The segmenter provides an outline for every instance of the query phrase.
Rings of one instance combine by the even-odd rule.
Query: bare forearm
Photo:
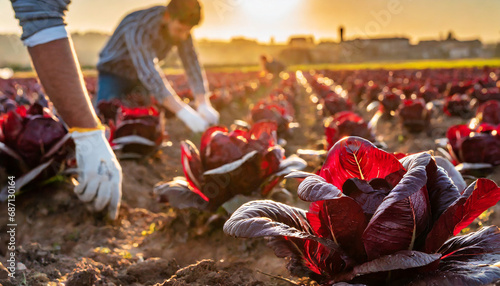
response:
[[[195,94],[194,96],[196,103],[197,107],[198,106],[201,104],[205,104],[209,103],[209,100],[207,95],[202,93],[198,94]]]
[[[162,105],[166,108],[172,112],[176,114],[178,112],[184,107],[185,103],[176,95],[169,95],[171,96],[167,96],[163,101]]]
[[[70,39],[66,38],[28,48],[34,66],[42,84],[51,101],[52,101],[59,114],[70,127],[93,128],[98,125],[98,120],[85,87],[82,74],[80,68],[72,43]]]

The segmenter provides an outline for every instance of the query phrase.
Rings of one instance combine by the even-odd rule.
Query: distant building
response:
[[[294,37],[290,37],[289,39],[288,46],[291,48],[313,48],[315,44],[314,41],[314,36],[296,36]]]
[[[257,40],[245,38],[243,37],[232,37],[230,41],[231,44],[242,45],[258,45],[258,44]]]
[[[398,60],[407,58],[408,56],[410,45],[409,39],[404,37],[385,37],[381,38],[359,38],[352,40],[346,40],[341,43],[341,50],[344,56],[345,61],[361,61],[366,60],[370,61],[375,60]]]
[[[482,52],[483,46],[480,40],[459,41],[457,40],[449,40],[444,43],[447,49],[448,53],[448,57],[452,59],[465,58],[470,58],[479,57]]]
[[[416,45],[412,46],[410,54],[410,58],[415,59],[434,59],[443,58],[447,57],[447,52],[441,44],[442,41],[436,40],[425,40],[420,42]]]
[[[450,59],[471,58],[483,56],[483,45],[480,40],[472,40],[462,41],[458,40],[453,37],[448,36],[447,40],[436,41],[438,40],[428,40],[420,41],[417,45],[412,48],[411,58],[424,59],[437,59],[441,58]]]
[[[298,36],[290,37],[288,43],[288,47],[281,51],[279,57],[284,63],[288,65],[301,64],[309,64],[314,62],[312,51],[315,47],[314,36],[309,35],[307,36]]]

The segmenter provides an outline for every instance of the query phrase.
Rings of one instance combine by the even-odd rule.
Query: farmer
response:
[[[285,69],[285,65],[278,61],[273,59],[269,56],[263,55],[261,55],[260,60],[261,66],[264,72],[271,74],[275,77],[278,77],[280,73],[284,71]]]
[[[89,203],[96,212],[108,208],[108,214],[111,219],[116,219],[120,205],[121,199],[122,170],[104,135],[104,129],[96,115],[85,87],[79,63],[74,52],[72,41],[65,28],[64,18],[70,0],[11,0],[16,17],[23,29],[21,38],[31,57],[34,67],[47,94],[53,103],[58,113],[70,128],[69,130],[76,145],[76,157],[79,170],[78,183],[74,189],[80,200]]]
[[[193,44],[191,33],[192,28],[200,23],[202,15],[202,10],[198,0],[171,0],[167,6],[157,6],[131,13],[123,19],[101,52],[97,67],[99,72],[97,104],[100,100],[109,100],[113,98],[121,98],[131,92],[144,88],[157,99],[161,106],[176,114],[193,132],[202,132],[211,124],[218,124],[219,114],[210,104],[208,90],[208,85],[198,60]],[[189,84],[192,90],[197,108],[196,111],[180,99],[167,80],[158,62],[166,56],[175,45],[186,73]]]

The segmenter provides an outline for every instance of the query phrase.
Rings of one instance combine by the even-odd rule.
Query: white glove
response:
[[[220,117],[219,112],[212,107],[210,103],[203,103],[198,106],[197,110],[200,115],[210,124],[214,125],[219,123],[219,119]]]
[[[104,130],[94,130],[96,131],[82,132],[75,131],[71,133],[76,146],[76,156],[78,168],[78,185],[75,186],[74,191],[83,202],[93,203],[93,209],[96,211],[102,211],[107,205],[109,217],[113,220],[117,218],[119,208],[121,203],[122,189],[122,170],[114,153],[104,135]]]
[[[188,105],[185,105],[181,110],[176,113],[176,116],[180,119],[194,132],[201,132],[205,131],[208,127],[208,122],[204,119],[193,109]]]

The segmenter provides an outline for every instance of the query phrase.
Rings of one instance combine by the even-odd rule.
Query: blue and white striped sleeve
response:
[[[68,34],[65,28],[65,15],[69,4],[72,0],[46,0],[42,1],[38,0],[10,0],[15,13],[15,17],[19,20],[19,23],[23,30],[21,38],[26,46],[31,47],[64,38],[68,38]]]
[[[150,40],[144,32],[139,29],[135,26],[129,27],[124,37],[129,54],[137,72],[138,78],[147,89],[151,93],[161,102],[164,98],[177,94],[175,92],[166,78],[163,71],[159,65],[159,61],[152,48],[150,42]]]
[[[198,60],[198,56],[194,48],[192,36],[190,34],[189,38],[184,41],[178,45],[178,52],[180,57],[187,76],[188,82],[192,90],[194,95],[200,94],[204,94],[209,91],[208,84],[205,74],[200,65]]]

